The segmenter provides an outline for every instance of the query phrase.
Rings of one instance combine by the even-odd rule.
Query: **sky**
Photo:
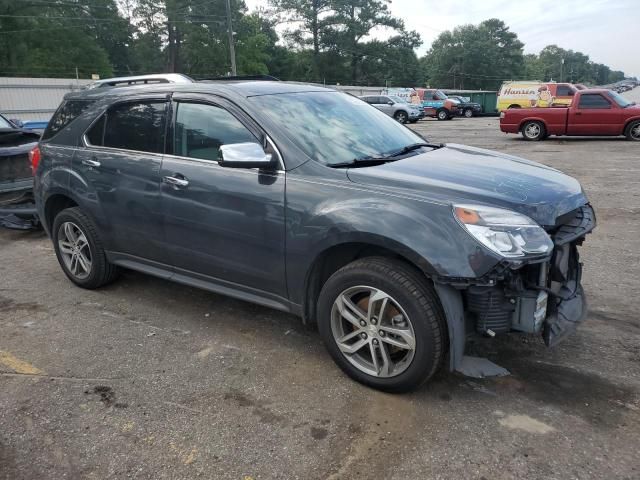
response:
[[[629,76],[640,76],[640,55],[637,48],[640,34],[640,0],[540,0],[534,1],[506,0],[392,0],[390,7],[392,14],[404,20],[407,29],[419,31],[424,42],[418,51],[418,55],[423,55],[440,32],[465,24],[477,24],[489,18],[498,18],[504,21],[525,45],[525,53],[537,53],[546,45],[555,44],[563,48],[578,51],[588,55],[593,61],[607,65],[614,70],[622,70]],[[260,7],[268,8],[268,0],[245,0],[250,10]],[[375,36],[384,38],[385,32],[377,32]]]

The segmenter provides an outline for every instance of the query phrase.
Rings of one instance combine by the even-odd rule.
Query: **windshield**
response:
[[[400,97],[396,96],[389,96],[390,99],[397,103],[408,103],[406,100]]]
[[[628,100],[616,92],[609,90],[608,94],[620,107],[624,108],[633,104],[633,103]]]
[[[438,90],[437,92],[436,90],[435,96],[440,100],[445,100],[448,98],[443,92]]]
[[[14,128],[4,117],[0,116],[0,128]]]
[[[340,92],[309,92],[258,96],[250,98],[258,107],[267,114],[303,152],[311,158],[329,166],[339,164],[366,157],[379,157],[416,143],[425,142],[422,138],[390,117],[359,99]]]

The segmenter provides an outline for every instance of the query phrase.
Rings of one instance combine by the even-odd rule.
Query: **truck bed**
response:
[[[565,135],[567,128],[567,123],[569,107],[547,107],[537,108],[513,108],[502,112],[500,122],[500,127],[503,132],[508,133],[518,133],[524,120],[538,120],[544,123],[548,134],[553,135]]]

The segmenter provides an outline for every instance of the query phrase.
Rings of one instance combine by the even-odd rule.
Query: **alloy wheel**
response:
[[[331,328],[334,340],[340,351],[349,362],[359,370],[374,377],[387,378],[399,375],[409,367],[415,354],[416,339],[411,320],[396,300],[381,290],[368,286],[356,286],[343,291],[334,302],[331,314]]]
[[[632,127],[630,133],[632,138],[638,140],[640,139],[640,123],[639,123]]]
[[[535,123],[531,123],[525,127],[525,133],[528,138],[536,138],[540,135],[541,131],[541,129],[539,125]]]
[[[75,223],[71,222],[64,222],[58,230],[57,240],[60,254],[67,269],[72,275],[81,280],[86,278],[90,275],[92,266],[92,257],[87,237]]]

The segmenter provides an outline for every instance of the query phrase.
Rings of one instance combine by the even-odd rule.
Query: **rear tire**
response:
[[[439,109],[436,113],[436,118],[440,121],[448,120],[450,117],[448,111],[445,109]]]
[[[56,255],[64,272],[71,281],[80,287],[88,289],[95,289],[111,282],[117,277],[119,272],[116,266],[108,262],[102,242],[98,234],[98,230],[93,220],[77,207],[62,210],[54,219],[52,231],[52,238]]]
[[[637,120],[630,123],[625,130],[625,135],[628,140],[635,141],[640,141],[640,120]]]
[[[528,141],[539,141],[544,139],[547,135],[544,125],[540,122],[536,121],[528,121],[522,126],[521,131],[523,138]]]
[[[399,111],[395,113],[394,118],[397,121],[402,124],[403,124],[407,123],[408,119],[408,115],[406,112],[402,111]]]
[[[318,328],[322,339],[332,358],[343,371],[356,381],[377,389],[389,392],[404,392],[417,388],[431,378],[442,365],[446,351],[447,337],[445,317],[436,292],[423,275],[412,267],[399,261],[381,257],[371,257],[354,261],[333,274],[324,285],[318,299]]]

